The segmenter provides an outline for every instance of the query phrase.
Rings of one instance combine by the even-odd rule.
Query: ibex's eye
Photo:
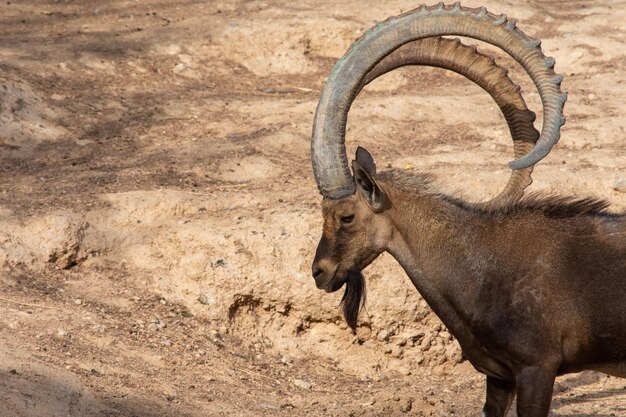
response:
[[[354,213],[353,215],[343,216],[341,218],[341,223],[345,225],[352,223],[355,217]]]

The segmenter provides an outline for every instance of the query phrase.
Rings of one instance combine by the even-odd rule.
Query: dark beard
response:
[[[348,326],[354,331],[356,331],[358,315],[366,300],[366,286],[363,274],[359,271],[348,271],[346,277],[346,288],[341,303],[343,314]]]

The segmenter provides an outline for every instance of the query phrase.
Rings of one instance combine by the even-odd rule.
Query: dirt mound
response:
[[[4,75],[0,75],[0,149],[3,157],[25,157],[31,154],[40,145],[46,142],[53,141],[67,133],[65,129],[58,124],[58,120],[64,115],[64,110],[48,104],[47,102],[62,97],[54,93],[51,100],[42,93],[35,93],[30,85],[22,80],[11,79]]]

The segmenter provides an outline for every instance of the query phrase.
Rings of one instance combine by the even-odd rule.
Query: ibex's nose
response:
[[[318,276],[323,273],[323,271],[322,269],[318,267],[316,269],[314,266],[312,273],[314,279],[317,279]]]

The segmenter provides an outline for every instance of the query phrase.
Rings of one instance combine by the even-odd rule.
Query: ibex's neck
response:
[[[465,275],[476,268],[476,253],[481,251],[486,239],[478,233],[483,231],[482,225],[483,219],[470,211],[461,208],[438,197],[426,195],[422,197],[394,198],[394,208],[389,213],[396,229],[391,243],[388,249],[404,267],[411,269],[407,273],[415,271],[426,275],[432,283],[445,284],[440,281],[461,273]]]
[[[393,195],[394,206],[389,213],[395,226],[393,237],[387,249],[402,266],[418,290],[433,310],[458,337],[463,337],[457,333],[466,331],[461,322],[472,313],[464,308],[469,303],[473,303],[480,290],[481,280],[493,266],[487,256],[481,255],[487,253],[489,239],[482,224],[485,220],[473,213],[435,196],[427,196],[417,197],[406,193],[406,195]]]

